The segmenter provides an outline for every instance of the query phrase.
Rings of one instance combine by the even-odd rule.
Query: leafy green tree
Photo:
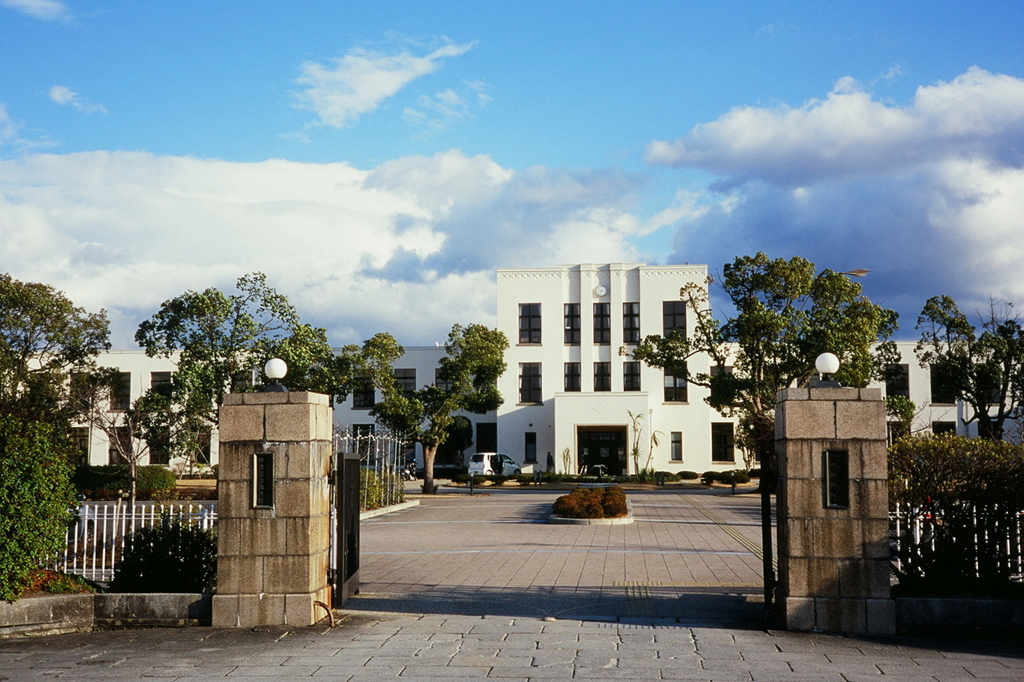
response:
[[[370,410],[376,420],[394,432],[422,445],[424,452],[424,492],[434,493],[434,464],[438,446],[443,443],[459,412],[485,413],[500,406],[502,400],[496,381],[505,370],[504,352],[508,346],[507,338],[501,331],[474,324],[465,327],[455,324],[445,345],[446,356],[441,359],[437,376],[438,382],[407,393],[397,382],[392,369],[393,365],[404,353],[404,349],[388,333],[381,333],[366,341],[360,352],[360,376],[369,380],[383,393],[383,399]]]
[[[52,425],[39,422],[28,422],[11,415],[0,415],[0,510],[0,539],[0,600],[14,600],[20,596],[30,572],[52,560],[63,546],[71,508],[74,502],[74,492],[70,484],[70,464],[66,451],[59,446],[61,440]]]
[[[60,437],[76,415],[76,409],[70,402],[69,377],[72,373],[92,371],[98,353],[109,349],[109,326],[105,311],[89,313],[73,304],[64,294],[45,284],[20,282],[7,274],[0,274],[0,413],[18,415],[25,420],[42,420],[59,426],[56,436]]]
[[[149,412],[148,422],[153,434],[162,428],[168,435],[172,453],[194,463],[204,437],[217,422],[219,408],[228,392],[252,390],[261,384],[261,369],[268,359],[280,356],[289,366],[286,384],[293,390],[310,390],[340,397],[347,395],[351,373],[348,355],[336,356],[327,340],[326,331],[303,323],[286,297],[268,286],[263,273],[252,273],[237,279],[236,294],[226,294],[213,287],[201,292],[189,291],[165,302],[154,316],[140,324],[135,339],[150,357],[168,357],[178,354],[177,367],[164,393],[152,392],[144,406]]]
[[[1002,440],[1007,421],[1024,417],[1024,331],[1010,304],[999,306],[992,302],[987,313],[980,315],[980,329],[976,328],[949,296],[936,296],[927,301],[916,326],[922,333],[916,348],[916,354],[921,365],[930,368],[933,380],[942,384],[940,389],[966,404],[972,410],[965,422],[977,422],[979,437],[995,440]]]
[[[896,329],[897,313],[874,304],[861,294],[861,286],[845,275],[828,269],[817,273],[814,264],[804,258],[774,259],[762,254],[739,257],[724,266],[721,284],[735,312],[721,323],[711,313],[706,287],[691,284],[680,290],[694,324],[687,336],[674,332],[667,337],[647,336],[635,349],[632,356],[654,366],[685,375],[689,382],[710,388],[708,403],[725,415],[740,417],[740,440],[756,451],[764,467],[769,468],[774,459],[774,411],[778,390],[806,383],[815,372],[815,357],[826,351],[836,354],[843,363],[836,379],[846,386],[864,386],[899,358],[893,343],[883,343],[875,353],[871,345],[886,341]],[[687,361],[700,353],[711,358],[711,372],[692,372]]]

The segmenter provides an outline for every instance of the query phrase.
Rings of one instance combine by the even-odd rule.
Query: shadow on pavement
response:
[[[517,591],[507,588],[477,588],[471,591],[435,586],[416,592],[361,594],[353,597],[344,605],[346,610],[359,611],[462,615],[498,615],[604,621],[666,623],[688,626],[756,629],[761,627],[763,616],[763,602],[754,595],[725,588],[690,588],[628,585],[605,589],[533,588]]]

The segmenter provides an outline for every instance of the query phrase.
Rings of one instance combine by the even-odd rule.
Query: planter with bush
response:
[[[554,502],[552,520],[557,522],[574,521],[618,522],[627,523],[633,521],[624,490],[618,486],[608,487],[578,488],[566,495],[560,497]]]

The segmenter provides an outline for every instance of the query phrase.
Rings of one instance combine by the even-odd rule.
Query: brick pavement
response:
[[[583,527],[541,525],[539,502],[552,493],[500,494],[469,500],[436,499],[415,510],[364,524],[364,592],[340,613],[339,627],[228,629],[199,628],[143,630],[0,640],[0,681],[51,679],[280,680],[325,679],[346,681],[493,678],[505,680],[638,679],[855,682],[888,679],[904,681],[1024,680],[1024,646],[1018,643],[986,643],[765,632],[755,625],[761,607],[751,595],[760,562],[752,550],[759,535],[755,505],[747,499],[707,495],[633,494],[637,522],[631,526]]]

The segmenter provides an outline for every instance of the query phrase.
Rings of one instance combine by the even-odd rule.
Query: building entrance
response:
[[[596,468],[603,465],[605,474],[615,476],[624,474],[627,469],[627,455],[626,451],[627,433],[627,427],[603,426],[601,427],[578,427],[577,434],[577,442],[580,473],[594,474],[600,471]]]

